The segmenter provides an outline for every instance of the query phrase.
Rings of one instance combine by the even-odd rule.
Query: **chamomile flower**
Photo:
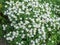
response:
[[[28,45],[27,41],[29,41],[29,45],[37,45],[35,44],[40,45],[40,43],[41,40],[42,42],[43,43],[41,45],[46,45],[46,44],[43,44],[44,43],[46,43],[45,42],[47,35],[45,34],[47,34],[46,30],[52,32],[53,29],[57,29],[55,28],[58,27],[59,30],[60,26],[60,22],[59,24],[60,19],[60,18],[59,18],[55,15],[53,13],[54,17],[51,17],[52,13],[52,11],[50,10],[52,10],[50,6],[52,6],[52,4],[50,5],[49,3],[43,2],[45,3],[40,3],[39,0],[22,0],[21,2],[17,0],[16,2],[15,2],[11,0],[10,1],[6,1],[6,4],[9,4],[4,6],[6,7],[4,8],[7,8],[7,10],[5,10],[4,15],[7,15],[9,19],[11,22],[10,26],[14,27],[13,31],[12,32],[7,34],[8,35],[3,36],[7,39],[5,40],[15,41],[13,39],[17,40],[15,43],[18,45],[23,45],[24,44],[25,45],[27,43]],[[2,25],[3,29],[4,30],[8,29],[6,28],[7,26],[6,25]],[[54,42],[53,40],[52,43]],[[58,26],[56,26],[57,24]],[[49,40],[51,40],[50,38]]]

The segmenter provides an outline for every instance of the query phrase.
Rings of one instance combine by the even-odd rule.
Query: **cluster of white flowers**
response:
[[[4,15],[7,15],[10,21],[11,21],[11,26],[13,26],[16,29],[16,31],[13,30],[13,32],[10,32],[3,37],[6,37],[6,39],[12,41],[12,40],[17,38],[20,37],[21,39],[25,39],[26,38],[27,39],[29,37],[29,39],[31,39],[30,44],[29,45],[40,45],[40,42],[42,40],[44,42],[42,43],[43,45],[47,45],[45,44],[45,39],[46,39],[46,26],[48,31],[52,31],[53,29],[56,29],[56,27],[58,28],[58,31],[60,27],[60,24],[59,24],[60,18],[56,17],[56,15],[54,15],[54,17],[51,17],[52,14],[52,12],[51,12],[51,7],[49,6],[51,4],[47,3],[46,2],[42,4],[38,2],[38,0],[24,0],[21,3],[20,1],[16,1],[15,3],[14,1],[10,0],[10,2],[9,1],[6,1],[6,3],[7,5],[5,5],[5,8],[7,8],[7,10],[4,12]],[[16,44],[21,45],[25,43],[23,42],[24,40],[21,41],[21,42],[19,42],[17,41]],[[53,28],[50,27],[50,26],[53,26]],[[56,25],[58,25],[57,27]],[[33,40],[32,38],[34,38]],[[3,25],[4,28],[4,25]],[[49,24],[48,24],[49,23]],[[37,36],[37,37],[36,37]],[[44,43],[44,44],[43,43]]]
[[[12,31],[14,32],[10,32],[7,34],[3,36],[6,37],[6,40],[14,41],[12,40],[19,35],[19,32],[17,31]],[[12,36],[11,37],[11,35],[12,35]]]

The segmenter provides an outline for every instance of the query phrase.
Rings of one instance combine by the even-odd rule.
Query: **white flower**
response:
[[[11,38],[14,39],[16,37],[12,36]]]
[[[26,2],[31,1],[29,0],[23,0]]]
[[[25,34],[22,34],[21,38],[25,38]]]
[[[10,4],[7,0],[5,3]]]
[[[40,41],[37,39],[34,41],[37,43]]]
[[[22,20],[22,18],[19,19]]]
[[[16,44],[19,44],[17,41]]]
[[[49,41],[51,41],[51,38],[49,38]]]
[[[28,37],[30,37],[30,34],[27,34]]]
[[[4,34],[4,39],[6,37]]]
[[[7,25],[2,24],[4,25],[2,25],[4,31],[5,30],[6,30]]]
[[[60,21],[60,18],[57,18],[58,21]]]
[[[20,43],[18,43],[18,45],[23,45]]]
[[[35,41],[31,40],[31,45],[35,45]]]
[[[54,43],[53,39],[52,42],[53,43]]]
[[[32,25],[28,25],[29,29],[31,26]]]
[[[24,44],[23,40],[21,43],[22,44]]]
[[[40,29],[38,29],[38,33],[41,34],[42,34],[42,30]]]
[[[20,26],[16,26],[15,29],[18,29],[19,27]]]
[[[41,39],[41,36],[39,36],[39,39]]]
[[[13,4],[15,2],[11,0],[10,1],[10,3]]]
[[[26,20],[25,23],[28,24],[30,22]]]
[[[32,37],[34,37],[33,33],[31,36]]]
[[[8,40],[12,41],[13,39],[11,37],[7,37],[6,40]]]
[[[24,33],[23,29],[21,32]]]
[[[16,16],[12,14],[11,17],[15,18],[16,19],[18,18]]]
[[[38,29],[34,28],[34,30],[33,34],[36,35],[36,30]]]
[[[9,38],[6,38],[6,40],[9,40]]]
[[[5,5],[5,9],[6,8],[9,6]]]
[[[22,10],[25,10],[26,6],[25,8],[25,5],[22,5]]]
[[[10,36],[11,34],[12,33],[8,33],[7,36]]]
[[[29,9],[26,9],[26,14],[30,15]]]
[[[47,29],[50,31],[53,29],[49,28]]]
[[[13,36],[16,36],[16,32],[13,31]]]

